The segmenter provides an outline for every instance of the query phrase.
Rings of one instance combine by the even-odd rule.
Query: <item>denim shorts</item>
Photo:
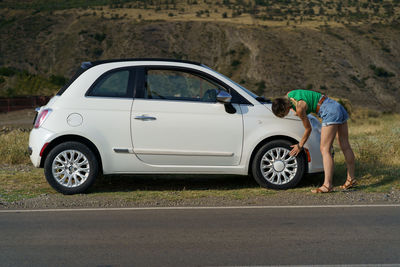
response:
[[[326,98],[320,107],[319,111],[318,116],[322,118],[322,126],[326,126],[336,124],[341,124],[345,123],[348,119],[349,117],[347,112],[342,105],[335,101],[335,100],[328,98]]]

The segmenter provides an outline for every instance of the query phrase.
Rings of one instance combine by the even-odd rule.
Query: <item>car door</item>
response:
[[[134,68],[123,67],[111,69],[100,75],[90,87],[86,93],[84,98],[77,98],[70,102],[68,107],[73,114],[78,113],[83,117],[83,129],[77,129],[84,132],[88,138],[97,144],[103,160],[103,165],[106,170],[111,171],[128,171],[131,160],[126,154],[117,153],[118,149],[131,148],[130,121],[130,115],[133,99],[133,86],[135,78],[135,72]]]
[[[186,69],[181,69],[161,67],[153,67],[149,68],[143,68],[139,75],[141,80],[136,86],[136,96],[133,102],[131,116],[131,132],[134,151],[138,158],[143,162],[154,165],[227,166],[239,165],[242,151],[243,131],[242,113],[238,104],[232,104],[237,111],[231,114],[226,111],[225,105],[216,101],[217,92],[221,90],[228,90],[215,81]]]

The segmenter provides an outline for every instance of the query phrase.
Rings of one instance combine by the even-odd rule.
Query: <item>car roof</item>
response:
[[[129,62],[134,61],[132,62],[143,61],[155,61],[172,62],[185,63],[197,65],[201,66],[202,64],[198,62],[186,60],[173,59],[161,58],[128,58],[124,59],[116,59],[100,60],[88,62],[84,62],[90,66],[86,66],[88,67],[92,67],[98,65],[109,63],[122,62]]]
[[[57,95],[62,95],[65,90],[82,74],[89,69],[95,66],[96,66],[109,63],[128,62],[139,62],[144,61],[142,62],[148,61],[159,62],[184,63],[191,64],[204,67],[204,65],[198,62],[192,61],[175,59],[159,58],[126,58],[124,59],[114,59],[102,60],[92,61],[82,62],[80,67],[67,84],[66,84],[58,91]]]

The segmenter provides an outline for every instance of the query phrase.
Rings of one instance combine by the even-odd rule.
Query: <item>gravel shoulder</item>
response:
[[[64,196],[60,194],[52,195],[44,194],[34,198],[11,202],[0,202],[0,209],[40,209],[63,208],[112,208],[135,207],[159,207],[196,206],[200,207],[205,206],[256,206],[260,205],[277,206],[284,206],[289,205],[293,206],[314,205],[351,205],[374,204],[400,204],[400,191],[395,191],[388,193],[369,193],[352,191],[343,193],[341,192],[315,196],[307,193],[291,192],[280,192],[271,196],[261,197],[256,197],[248,196],[248,198],[240,200],[234,200],[221,197],[208,197],[196,199],[184,199],[177,201],[172,201],[157,199],[145,202],[139,201],[131,201],[127,199],[97,196],[92,196],[89,194],[70,196]]]

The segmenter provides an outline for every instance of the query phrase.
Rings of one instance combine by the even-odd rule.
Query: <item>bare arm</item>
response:
[[[304,145],[308,139],[311,133],[312,129],[310,122],[308,119],[306,111],[307,109],[307,104],[303,101],[298,101],[296,107],[296,113],[297,115],[302,121],[305,131],[302,138],[298,144],[290,146],[293,148],[290,153],[291,156],[297,156],[300,152]]]

